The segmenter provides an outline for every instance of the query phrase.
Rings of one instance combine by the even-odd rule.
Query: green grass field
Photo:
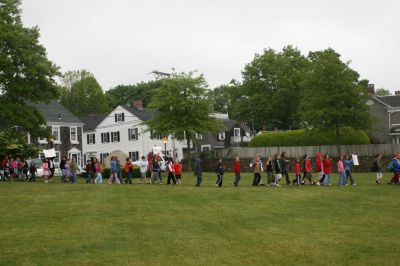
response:
[[[0,265],[228,265],[268,265],[272,264],[289,265],[400,265],[400,186],[373,185],[373,174],[354,174],[357,182],[357,187],[283,186],[277,189],[250,186],[252,178],[250,174],[243,174],[240,187],[233,187],[233,173],[225,174],[223,188],[214,187],[215,174],[204,174],[203,187],[194,187],[195,180],[192,174],[183,174],[183,184],[179,186],[153,185],[103,185],[85,184],[82,178],[77,185],[54,183],[44,185],[40,179],[38,183],[0,182]],[[338,179],[334,174],[333,183]]]

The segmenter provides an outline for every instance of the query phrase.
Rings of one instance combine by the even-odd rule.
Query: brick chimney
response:
[[[142,99],[135,99],[133,105],[134,108],[141,110],[143,110],[143,104]]]

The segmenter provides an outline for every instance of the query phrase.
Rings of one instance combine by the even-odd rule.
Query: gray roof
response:
[[[44,103],[26,103],[29,105],[36,108],[43,116],[47,122],[59,123],[63,123],[67,124],[71,123],[76,124],[83,124],[83,122],[74,115],[66,108],[59,102],[55,100],[51,100],[48,104]]]
[[[91,115],[83,117],[80,117],[80,120],[85,124],[84,127],[84,131],[90,131],[95,130],[95,128],[109,115],[107,114],[91,114]]]
[[[130,112],[141,120],[143,121],[147,121],[151,119],[152,117],[152,112],[145,108],[141,109],[138,109],[134,107],[126,105],[125,105],[121,107],[125,108],[125,109]]]
[[[386,96],[376,97],[388,105],[392,107],[400,107],[400,95],[393,95],[389,96]]]

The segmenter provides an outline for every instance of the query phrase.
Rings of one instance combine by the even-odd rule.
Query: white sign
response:
[[[45,158],[52,158],[56,157],[56,153],[54,147],[53,149],[45,150],[43,150],[43,151]]]
[[[162,155],[161,154],[161,147],[153,146],[153,154],[157,155],[158,154]]]
[[[358,156],[353,154],[352,156],[353,164],[358,166],[359,165]]]

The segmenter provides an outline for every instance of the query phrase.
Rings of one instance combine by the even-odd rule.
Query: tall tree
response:
[[[215,118],[209,115],[213,112],[211,101],[208,99],[206,90],[207,84],[202,75],[194,77],[192,73],[175,73],[163,80],[161,86],[155,90],[149,108],[156,110],[153,118],[146,122],[150,129],[155,133],[163,135],[173,134],[178,140],[182,140],[186,139],[188,149],[186,155],[189,170],[191,162],[190,153],[190,144],[196,133],[216,132],[223,127]]]
[[[382,88],[380,88],[376,90],[375,93],[377,96],[388,96],[392,95],[390,91],[386,89]]]
[[[109,108],[114,108],[119,105],[123,105],[128,103],[132,103],[136,99],[141,98],[145,108],[150,102],[153,95],[153,91],[161,85],[161,80],[152,80],[154,81],[143,82],[132,85],[119,85],[111,89],[106,92],[107,102]]]
[[[84,116],[92,113],[101,114],[105,113],[109,111],[106,100],[106,97],[101,87],[93,75],[87,71],[83,70],[81,71],[71,71],[67,72],[64,76],[64,82],[61,88],[61,103],[67,108],[74,114],[78,116]]]
[[[302,109],[302,116],[305,126],[326,129],[331,128],[335,129],[337,144],[339,143],[341,128],[347,126],[354,128],[364,129],[369,127],[371,121],[366,102],[368,97],[368,93],[359,81],[359,74],[349,67],[349,63],[342,62],[339,54],[330,48],[322,51],[310,52],[308,58],[311,63],[311,67],[304,81],[304,90],[301,103]]]
[[[302,82],[308,67],[308,62],[298,49],[291,46],[286,46],[280,53],[272,49],[264,50],[264,53],[260,55],[256,54],[252,62],[246,65],[242,73],[243,77],[243,83],[240,89],[236,90],[236,99],[238,102],[233,111],[233,118],[243,121],[250,122],[249,120],[255,124],[257,129],[261,129],[264,126],[271,128],[277,127],[283,129],[298,128],[300,125],[300,119],[298,115],[299,105],[299,101],[302,90]]]
[[[213,102],[213,108],[215,112],[223,113],[225,114],[229,114],[229,112],[232,108],[232,102],[234,94],[234,90],[238,89],[237,88],[237,83],[234,79],[227,85],[223,85],[219,86],[208,92],[209,93],[209,97]]]
[[[58,69],[47,57],[45,48],[39,44],[39,30],[37,27],[29,28],[23,26],[21,19],[20,0],[0,0],[0,122],[2,130],[12,128],[17,128],[19,133],[23,135],[28,131],[33,136],[46,136],[48,132],[38,125],[45,124],[45,120],[37,110],[27,104],[27,102],[36,102],[47,101],[57,98],[58,92],[54,78],[59,75]]]

